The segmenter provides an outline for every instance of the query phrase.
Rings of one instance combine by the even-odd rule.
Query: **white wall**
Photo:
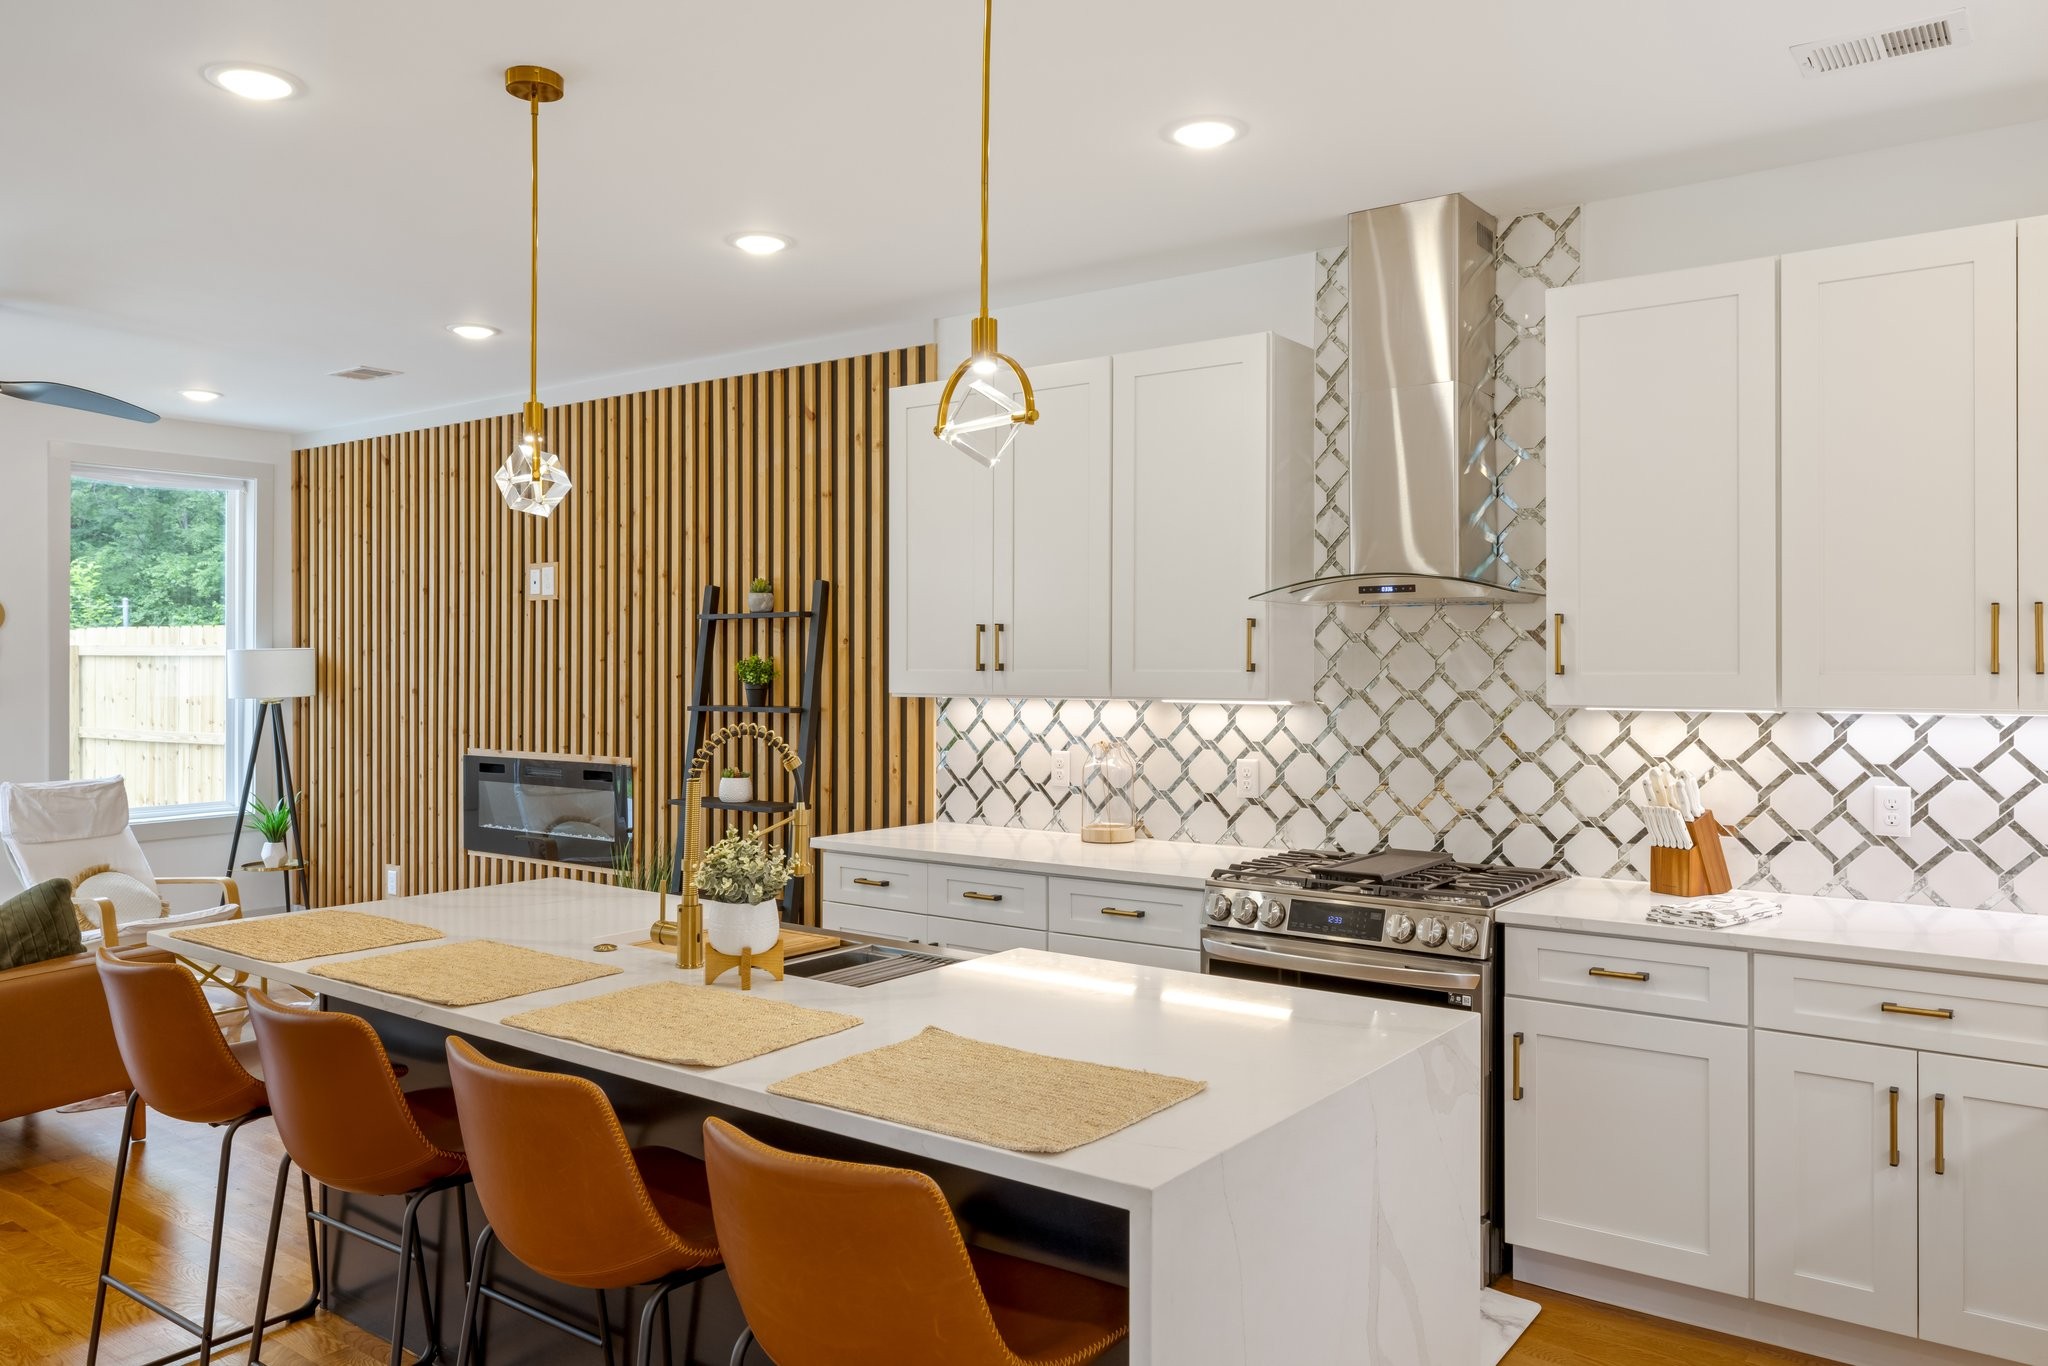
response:
[[[258,606],[259,643],[289,643],[291,620],[289,437],[285,433],[169,420],[145,425],[39,404],[0,398],[0,591],[6,619],[0,623],[0,780],[35,781],[66,776],[56,771],[60,660],[55,648],[68,617],[68,581],[63,575],[64,524],[53,521],[54,484],[67,461],[165,469],[205,469],[209,461],[261,466],[273,472],[270,497],[256,515],[267,524],[269,549],[263,569],[270,589]],[[232,827],[226,816],[141,829],[152,865],[160,874],[218,874],[224,866]],[[248,879],[242,888],[248,904],[259,908],[283,903],[279,878]],[[0,857],[0,894],[15,889],[13,874]]]
[[[2048,205],[2048,119],[1584,204],[1581,221],[1585,265],[1581,280],[1608,279],[2044,214]]]

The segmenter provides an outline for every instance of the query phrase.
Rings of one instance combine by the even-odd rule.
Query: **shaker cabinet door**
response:
[[[993,568],[992,532],[995,484],[990,471],[933,436],[942,384],[933,383],[895,389],[890,394],[889,473],[889,556],[890,562],[889,687],[894,694],[977,696],[991,692]]]

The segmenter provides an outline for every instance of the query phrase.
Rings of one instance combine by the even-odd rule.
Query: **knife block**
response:
[[[1687,823],[1694,846],[1689,850],[1656,846],[1651,849],[1650,886],[1653,892],[1676,897],[1694,897],[1726,893],[1732,889],[1732,879],[1727,866],[1722,840],[1723,829],[1711,810],[1707,810],[1699,817]]]

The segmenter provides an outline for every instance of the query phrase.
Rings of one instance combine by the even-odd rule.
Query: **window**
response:
[[[124,777],[133,810],[157,816],[225,811],[231,802],[230,768],[243,747],[245,720],[226,698],[226,651],[246,639],[251,490],[247,481],[145,471],[74,468],[70,484],[69,649],[70,777]]]

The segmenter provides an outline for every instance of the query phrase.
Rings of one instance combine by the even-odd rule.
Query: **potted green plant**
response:
[[[776,945],[782,928],[776,901],[790,877],[790,863],[781,850],[768,848],[758,839],[736,831],[715,842],[702,856],[693,879],[702,904],[705,939],[720,953],[737,957],[744,952],[765,953]]]
[[[773,610],[774,603],[772,582],[764,577],[755,577],[749,584],[746,603],[748,612],[767,612]]]
[[[264,841],[259,856],[265,868],[280,869],[287,860],[288,850],[286,843],[291,833],[293,822],[292,805],[282,798],[270,803],[258,796],[250,796],[245,816],[245,827],[260,835]]]
[[[749,706],[761,706],[766,704],[768,687],[778,678],[779,670],[774,660],[757,654],[751,654],[740,660],[736,666],[736,674],[743,687],[745,704]]]
[[[717,788],[717,799],[721,802],[732,804],[751,803],[754,798],[754,787],[751,775],[744,771],[729,767],[721,773]]]

